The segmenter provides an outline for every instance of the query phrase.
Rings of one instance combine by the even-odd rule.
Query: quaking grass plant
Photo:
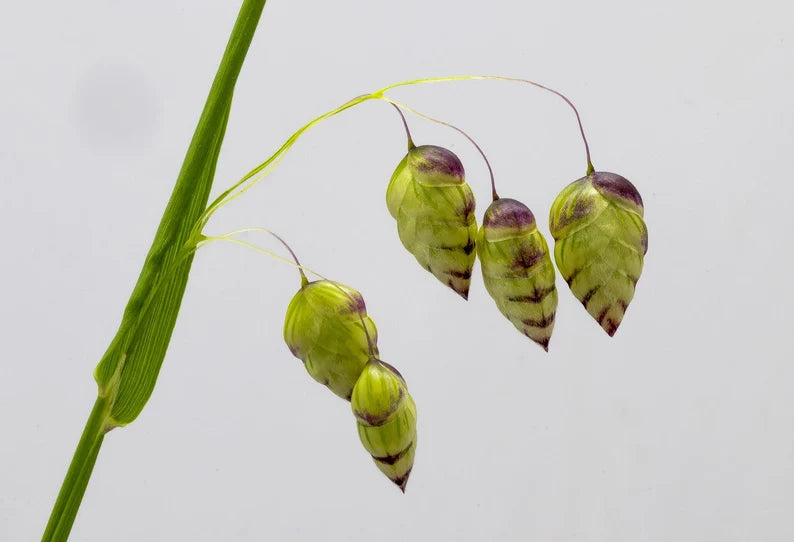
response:
[[[464,299],[468,297],[474,263],[479,257],[485,287],[501,313],[522,333],[548,351],[557,308],[556,275],[547,244],[529,207],[516,199],[498,197],[493,172],[484,152],[468,134],[455,126],[423,114],[388,97],[385,93],[402,86],[468,80],[487,80],[529,84],[560,96],[574,111],[586,153],[586,174],[563,189],[551,205],[549,228],[554,240],[554,258],[558,270],[587,311],[611,337],[617,330],[635,293],[648,243],[642,200],[636,188],[621,175],[595,171],[578,111],[562,93],[529,80],[494,76],[462,76],[418,79],[397,83],[355,98],[311,120],[291,135],[277,151],[207,205],[235,84],[266,0],[244,0],[175,186],[117,332],[94,372],[99,392],[41,539],[49,542],[67,540],[106,433],[135,420],[151,397],[176,321],[195,251],[213,242],[224,241],[246,246],[298,268],[301,286],[286,309],[283,337],[291,353],[302,361],[309,375],[343,400],[349,400],[362,444],[377,466],[404,493],[417,450],[417,410],[404,378],[396,368],[382,360],[377,346],[378,332],[359,291],[327,278],[303,266],[291,248],[275,232],[262,228],[245,228],[218,235],[204,234],[209,218],[222,207],[244,194],[271,172],[303,133],[322,121],[365,102],[379,99],[398,110],[406,133],[408,149],[386,187],[386,207],[396,222],[399,239],[420,265]],[[466,181],[463,163],[449,150],[437,145],[414,145],[403,110],[458,131],[476,147],[490,171],[492,200],[478,229],[475,213],[475,196]],[[263,232],[274,236],[290,251],[291,260],[236,237],[242,232]],[[305,273],[319,277],[310,282]]]

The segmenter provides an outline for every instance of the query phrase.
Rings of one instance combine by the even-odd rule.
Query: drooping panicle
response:
[[[504,316],[520,331],[546,350],[553,330],[558,299],[555,283],[555,273],[546,241],[537,227],[534,216],[528,207],[515,199],[501,198],[494,201],[486,210],[477,239],[477,250],[486,289]]]
[[[355,383],[370,357],[377,354],[377,331],[374,323],[367,313],[363,298],[359,292],[347,286],[326,280],[307,283],[295,294],[287,310],[284,327],[284,338],[291,352],[304,363],[306,369],[313,378],[344,399],[350,399]],[[368,338],[373,343],[371,353]],[[362,319],[366,326],[365,332]]]
[[[406,248],[422,266],[464,298],[468,298],[472,267],[474,263],[477,226],[474,214],[475,202],[473,194],[465,179],[463,165],[455,154],[445,148],[429,145],[412,147],[399,164],[393,174],[387,190],[387,205],[390,213],[397,221],[399,237]]]
[[[611,336],[616,332],[634,295],[648,245],[648,231],[643,218],[644,210],[642,198],[633,184],[620,175],[604,172],[595,172],[568,185],[555,199],[550,212],[550,230],[555,240],[555,259],[558,267],[573,293],[607,333]]]
[[[370,359],[355,385],[351,400],[351,405],[357,424],[360,439],[365,449],[369,452],[378,468],[404,492],[413,465],[417,441],[416,420],[416,406],[408,391],[406,383],[398,371],[388,364],[376,359]]]

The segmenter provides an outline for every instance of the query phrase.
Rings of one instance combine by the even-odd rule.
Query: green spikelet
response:
[[[555,284],[555,273],[546,241],[538,229],[532,212],[523,204],[513,199],[501,198],[493,202],[486,211],[477,239],[477,252],[480,260],[484,282],[487,290],[501,312],[520,331],[546,350],[553,330],[558,299]]]
[[[595,172],[568,185],[556,198],[550,211],[550,230],[555,240],[555,260],[560,271],[574,294],[607,333],[611,336],[616,332],[633,297],[642,269],[644,256],[647,251],[648,235],[643,216],[643,204],[641,196],[631,182],[619,175],[603,172]]]
[[[304,362],[305,368],[315,380],[325,385],[338,396],[349,400],[355,383],[371,356],[367,336],[362,325],[362,318],[366,325],[375,355],[377,355],[377,331],[374,323],[367,313],[363,298],[359,292],[342,284],[324,280],[304,284],[291,301],[287,310],[284,327],[284,338],[291,352]]]
[[[413,465],[417,440],[415,403],[408,392],[406,384],[399,372],[388,364],[373,358],[365,367],[354,387],[351,402],[352,410],[356,418],[360,440],[373,459],[377,467],[404,492]]]
[[[447,149],[430,145],[411,148],[406,156],[397,167],[387,188],[387,205],[390,213],[397,221],[399,237],[407,250],[412,253],[422,266],[464,298],[468,298],[471,274],[475,256],[475,241],[477,226],[474,214],[475,202],[471,189],[464,179],[464,169],[458,157]]]

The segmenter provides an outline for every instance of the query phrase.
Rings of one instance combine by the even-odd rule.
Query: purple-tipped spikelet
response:
[[[422,266],[464,298],[468,297],[472,269],[475,257],[476,220],[474,215],[475,201],[471,190],[465,181],[463,165],[455,154],[445,148],[429,145],[412,147],[397,167],[387,188],[387,205],[390,213],[397,221],[399,236],[403,244]]]
[[[413,466],[417,440],[416,413],[416,406],[400,373],[391,365],[376,359],[371,359],[365,367],[355,385],[351,400],[351,406],[357,422],[359,436],[362,444],[372,457],[377,467],[395,484],[404,492]]]
[[[546,350],[553,330],[558,299],[555,283],[555,274],[546,241],[538,229],[532,211],[522,203],[513,199],[502,198],[494,201],[487,209],[477,239],[477,251],[486,288],[501,312],[520,331]]]
[[[345,285],[327,280],[321,280],[303,285],[290,302],[285,318],[284,329],[284,339],[293,355],[302,360],[306,369],[313,378],[344,399],[349,399],[356,382],[371,356],[371,351],[377,354],[377,331],[374,323],[367,313],[364,301],[359,292]]]
[[[550,230],[555,240],[555,259],[558,267],[573,293],[607,333],[611,336],[616,332],[633,297],[643,266],[643,261],[648,245],[648,233],[643,217],[644,209],[641,196],[633,184],[620,175],[604,172],[595,172],[568,185],[555,199],[550,212]]]

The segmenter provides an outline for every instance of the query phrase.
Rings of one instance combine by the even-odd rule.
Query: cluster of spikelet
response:
[[[413,464],[416,446],[416,408],[402,375],[393,367],[378,358],[376,326],[367,312],[363,298],[359,292],[345,285],[327,280],[311,282],[304,280],[301,288],[292,299],[287,310],[284,328],[284,338],[291,352],[300,359],[311,376],[338,396],[350,401],[361,442],[372,457],[377,467],[404,492]]]
[[[439,146],[415,146],[409,139],[409,151],[396,168],[387,189],[387,208],[397,223],[400,240],[422,266],[463,298],[468,299],[473,265],[478,256],[486,289],[504,316],[521,332],[548,351],[558,302],[554,269],[546,242],[529,208],[517,200],[495,196],[478,231],[473,192],[465,181],[463,164],[453,152]],[[416,446],[416,406],[399,371],[378,358],[377,330],[358,291],[330,280],[305,281],[287,309],[283,337],[294,356],[302,360],[310,376],[351,403],[361,442],[380,470],[404,491],[412,468]],[[648,244],[641,197],[630,181],[613,173],[593,172],[567,186],[556,198],[550,211],[550,230],[555,240],[554,260],[573,293],[610,336],[615,333],[632,298]]]
[[[529,208],[515,199],[499,198],[494,191],[494,200],[485,212],[481,228],[477,229],[474,197],[465,180],[463,165],[456,155],[447,149],[431,145],[415,146],[409,140],[409,152],[394,171],[387,192],[388,209],[397,222],[399,236],[404,246],[422,266],[467,300],[474,261],[479,256],[485,287],[501,312],[519,330],[547,351],[553,329],[558,301],[554,269],[547,244]],[[551,208],[549,224],[555,243],[554,254],[557,266],[576,297],[611,337],[615,333],[633,297],[647,248],[647,229],[643,219],[643,203],[638,191],[628,180],[616,174],[594,171],[566,187],[556,198]]]

